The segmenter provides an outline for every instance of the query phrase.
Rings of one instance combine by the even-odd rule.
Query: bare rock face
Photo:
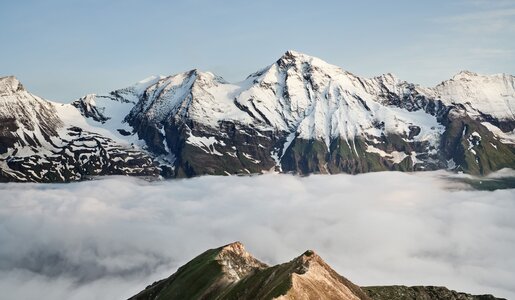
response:
[[[239,242],[235,242],[221,248],[220,252],[218,254],[216,259],[220,264],[224,273],[225,273],[228,278],[230,282],[234,282],[238,281],[256,270],[262,269],[267,267],[267,265],[261,262],[256,259],[249,253],[245,249],[243,245]]]
[[[298,268],[291,275],[291,286],[286,294],[278,297],[276,299],[288,300],[299,299],[337,299],[350,300],[369,299],[369,297],[357,286],[345,278],[338,274],[328,265],[313,251],[307,251],[292,262]]]
[[[308,300],[312,299],[365,300],[472,300],[491,300],[500,299],[490,295],[481,295],[477,296],[453,291],[443,287],[420,286],[416,287],[394,286],[359,287],[333,270],[322,258],[313,251],[309,250],[289,262],[273,266],[268,266],[259,261],[246,251],[241,243],[237,242],[228,245],[206,251],[178,269],[175,273],[168,278],[154,283],[130,299],[137,299],[141,300],[150,299],[160,300],[165,299],[255,299]]]

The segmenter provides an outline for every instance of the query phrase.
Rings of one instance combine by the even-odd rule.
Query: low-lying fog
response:
[[[383,172],[355,176],[345,175],[320,175],[305,177],[272,174],[252,177],[207,177],[159,182],[149,182],[129,177],[111,177],[94,181],[66,184],[0,184],[0,289],[4,299],[124,299],[143,289],[155,280],[169,276],[180,266],[205,250],[239,240],[259,259],[270,264],[288,261],[308,249],[314,249],[337,271],[359,285],[443,285],[456,290],[474,293],[491,293],[500,297],[515,298],[515,189],[484,191],[466,189],[464,184],[449,180],[446,172],[411,173]]]

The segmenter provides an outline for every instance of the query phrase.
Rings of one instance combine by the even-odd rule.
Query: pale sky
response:
[[[289,48],[323,59],[356,74],[368,77],[390,72],[405,80],[431,87],[464,69],[486,74],[497,73],[515,74],[515,0],[349,1],[278,1],[270,0],[248,1],[219,1],[197,0],[188,1],[134,0],[115,1],[99,0],[80,0],[16,1],[0,0],[0,76],[16,75],[29,91],[53,101],[69,102],[88,93],[103,93],[130,85],[151,75],[170,75],[196,68],[215,73],[230,81],[240,81],[250,74],[274,62]]]

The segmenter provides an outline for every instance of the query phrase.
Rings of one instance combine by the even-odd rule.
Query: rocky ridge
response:
[[[237,242],[219,248],[208,250],[180,268],[168,278],[154,283],[136,295],[130,298],[131,300],[162,299],[263,299],[303,299],[376,300],[412,300],[419,299],[446,300],[450,299],[461,300],[490,300],[499,299],[489,295],[472,295],[453,291],[443,287],[413,287],[397,286],[359,287],[335,271],[318,255],[313,251],[309,250],[289,262],[273,266],[269,266],[260,262],[245,251],[241,243]]]

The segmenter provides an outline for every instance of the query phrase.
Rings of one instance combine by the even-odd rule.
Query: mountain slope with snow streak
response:
[[[108,175],[113,174],[158,176],[159,170],[148,154],[117,140],[108,130],[102,128],[89,126],[78,110],[70,104],[64,104],[54,103],[33,95],[25,90],[15,77],[1,77],[0,82],[0,124],[2,124],[0,132],[0,181],[65,182],[84,179],[93,175]]]

